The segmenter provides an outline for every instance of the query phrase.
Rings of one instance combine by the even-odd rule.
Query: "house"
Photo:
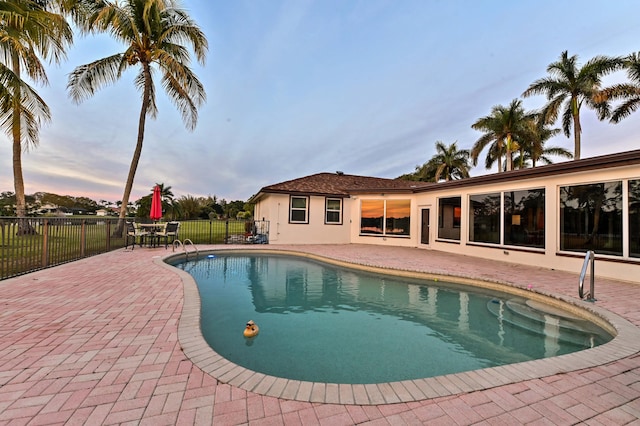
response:
[[[580,273],[588,249],[596,252],[596,275],[640,283],[640,150],[626,152],[448,182],[428,183],[350,175],[342,173],[321,173],[263,187],[250,201],[255,204],[254,217],[270,221],[269,243],[274,244],[345,244],[354,243],[414,247]]]

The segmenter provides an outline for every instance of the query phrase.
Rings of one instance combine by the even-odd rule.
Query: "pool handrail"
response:
[[[586,297],[586,301],[592,302],[596,301],[594,294],[595,266],[595,255],[594,251],[588,250],[585,255],[585,257],[580,275],[579,282],[579,287],[578,291],[580,299],[585,299],[584,290],[584,282],[587,271],[588,265],[591,264],[590,273],[590,290]]]
[[[172,251],[175,252],[176,246],[181,246],[183,249],[185,256],[188,257],[187,247],[187,243],[191,245],[194,249],[196,253],[196,260],[198,257],[199,253],[197,248],[193,242],[189,239],[185,239],[184,241],[179,241],[181,240],[177,239],[173,241],[172,246]]]

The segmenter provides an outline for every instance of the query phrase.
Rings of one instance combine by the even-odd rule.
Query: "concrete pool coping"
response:
[[[279,378],[252,371],[235,364],[216,353],[205,341],[200,330],[200,298],[196,283],[188,273],[167,264],[166,260],[184,255],[170,254],[154,260],[158,264],[170,269],[180,276],[184,290],[183,310],[178,327],[178,338],[184,353],[195,365],[219,381],[247,391],[276,398],[303,402],[350,405],[374,405],[415,402],[427,399],[457,395],[590,368],[629,357],[640,352],[640,329],[624,318],[595,304],[568,297],[562,294],[537,289],[531,290],[524,286],[493,279],[480,279],[449,273],[420,271],[413,268],[402,269],[376,266],[371,264],[346,261],[328,256],[283,248],[254,247],[206,249],[200,253],[243,252],[300,256],[351,268],[415,278],[441,278],[457,283],[501,290],[568,309],[578,315],[595,321],[606,329],[614,329],[616,334],[613,340],[603,345],[566,355],[428,378],[376,384],[344,384],[309,382]]]

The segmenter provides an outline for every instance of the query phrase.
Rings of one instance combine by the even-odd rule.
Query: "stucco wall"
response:
[[[390,238],[363,236],[359,235],[359,209],[358,199],[369,198],[407,198],[407,195],[382,196],[360,195],[354,194],[352,213],[351,242],[384,245],[410,246],[499,260],[573,272],[579,275],[584,259],[584,254],[573,252],[560,252],[559,220],[560,211],[559,200],[560,187],[564,186],[634,179],[640,179],[640,169],[637,165],[593,171],[516,181],[511,181],[416,194],[413,195],[411,233],[410,238]],[[469,242],[469,196],[475,194],[534,189],[545,188],[545,247],[540,249],[517,246],[492,245]],[[462,219],[460,229],[460,242],[454,242],[450,240],[438,239],[438,198],[461,196]],[[615,278],[640,283],[640,259],[632,259],[610,255],[596,255],[596,276]],[[421,244],[420,239],[421,230],[420,217],[422,208],[430,208],[429,233],[429,244]],[[579,282],[576,276],[576,289]]]
[[[600,170],[514,180],[512,179],[480,184],[413,194],[354,194],[343,201],[343,225],[328,225],[324,223],[325,197],[310,196],[309,224],[289,224],[289,194],[266,194],[256,206],[255,216],[258,220],[264,218],[270,221],[270,244],[341,244],[350,243],[414,247],[441,251],[567,271],[576,273],[576,292],[578,284],[578,277],[585,255],[577,252],[560,252],[560,216],[559,195],[561,186],[586,184],[634,179],[640,179],[640,167],[636,165],[601,169]],[[544,248],[484,244],[469,242],[469,195],[545,188]],[[360,235],[360,204],[362,199],[411,199],[410,237]],[[596,255],[596,276],[607,277],[640,283],[640,260],[610,255]],[[460,241],[438,239],[438,199],[447,197],[461,197]],[[421,243],[421,211],[426,208],[430,209],[428,244]]]
[[[342,224],[325,224],[325,197],[309,196],[308,222],[307,224],[289,222],[289,195],[283,194],[269,194],[256,204],[255,217],[259,219],[264,218],[270,221],[270,227],[269,244],[342,244],[349,243],[349,220],[351,214],[348,202],[343,202],[343,219]]]

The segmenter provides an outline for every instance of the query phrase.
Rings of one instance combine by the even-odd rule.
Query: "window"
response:
[[[361,200],[361,228],[360,233],[364,235],[408,236],[410,235],[410,224],[411,200]]]
[[[501,211],[500,198],[500,193],[470,195],[469,222],[469,241],[476,242],[500,244],[500,215]]]
[[[290,210],[289,223],[308,223],[308,205],[309,197],[291,196],[290,199]]]
[[[342,199],[338,198],[327,198],[325,201],[325,224],[342,224]]]
[[[384,200],[361,200],[361,234],[383,234],[384,208]]]
[[[386,200],[386,222],[385,235],[395,235],[410,236],[410,200]]]
[[[456,240],[460,240],[461,207],[461,197],[451,197],[447,198],[440,198],[438,202],[438,238]]]
[[[504,205],[503,203],[504,215],[503,225],[504,231],[504,244],[509,245],[536,247],[543,248],[545,244],[544,236],[545,222],[544,210],[545,210],[545,189],[533,189],[531,190],[524,190],[504,192]]]
[[[628,234],[629,238],[629,257],[640,257],[640,180],[631,180],[628,182],[629,200],[629,207],[628,205],[629,213],[629,230]]]
[[[622,255],[622,181],[560,187],[560,250],[583,252],[591,250],[601,254]]]

